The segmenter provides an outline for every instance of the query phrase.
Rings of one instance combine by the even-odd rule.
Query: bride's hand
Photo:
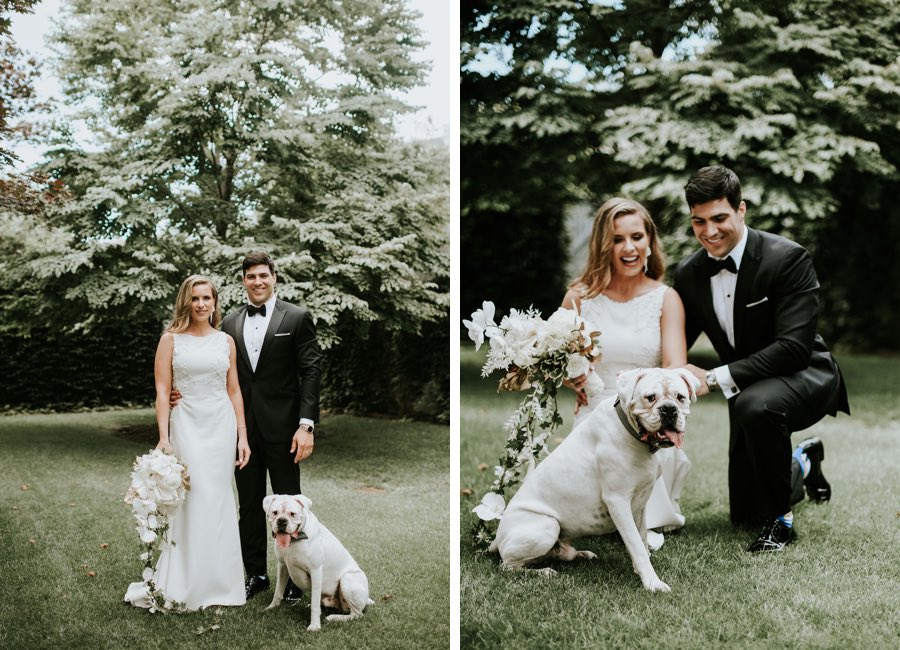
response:
[[[168,453],[173,453],[173,449],[171,445],[168,441],[160,441],[156,446],[156,448]]]
[[[239,469],[243,469],[249,461],[251,453],[248,443],[246,441],[240,440],[237,446],[237,460],[235,464]]]
[[[576,377],[572,378],[568,378],[563,381],[563,385],[572,389],[577,392],[583,392],[583,388],[584,384],[587,380],[588,374],[586,373]]]

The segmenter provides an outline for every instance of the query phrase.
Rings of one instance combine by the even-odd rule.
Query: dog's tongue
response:
[[[673,429],[665,429],[663,432],[666,438],[677,448],[682,448],[683,442],[684,432],[679,432]]]
[[[286,549],[290,544],[291,536],[285,532],[280,533],[276,533],[275,537],[277,546],[282,549]]]

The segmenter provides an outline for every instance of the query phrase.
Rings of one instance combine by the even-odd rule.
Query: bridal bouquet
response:
[[[528,394],[504,426],[507,435],[506,452],[495,469],[496,478],[490,490],[473,511],[478,517],[474,532],[476,546],[485,550],[493,540],[496,532],[489,523],[500,519],[506,504],[505,492],[521,481],[523,472],[534,467],[538,459],[546,452],[547,440],[562,422],[557,405],[557,391],[566,379],[587,375],[584,387],[589,398],[604,389],[603,382],[591,369],[591,364],[600,358],[599,346],[596,339],[599,334],[574,310],[560,308],[545,321],[538,310],[519,311],[514,309],[497,324],[494,320],[495,305],[486,301],[481,308],[472,314],[472,320],[463,320],[469,335],[479,350],[486,337],[490,340],[490,349],[481,373],[484,377],[496,370],[505,370],[497,391],[529,390]]]
[[[157,448],[135,459],[131,476],[131,484],[123,501],[131,506],[133,515],[137,522],[136,529],[145,550],[139,557],[144,563],[141,582],[131,583],[124,599],[137,606],[149,607],[150,611],[173,609],[173,604],[163,602],[163,596],[156,588],[156,574],[153,567],[156,554],[168,528],[168,519],[185,500],[186,493],[190,488],[190,478],[186,466],[173,455]]]

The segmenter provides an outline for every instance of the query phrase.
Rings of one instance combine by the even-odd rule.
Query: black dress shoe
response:
[[[764,552],[779,551],[783,550],[785,546],[793,541],[795,537],[793,528],[788,526],[778,519],[774,519],[762,528],[757,539],[747,548],[748,552]]]
[[[253,575],[246,578],[245,583],[246,599],[249,600],[256,594],[268,589],[270,585],[270,580],[266,575],[260,576]]]
[[[290,580],[289,580],[283,595],[283,599],[290,604],[299,602],[303,596],[303,591]]]
[[[801,442],[799,446],[809,458],[811,465],[809,473],[804,480],[804,484],[808,495],[811,500],[821,503],[830,500],[831,496],[831,487],[823,475],[821,465],[824,458],[824,446],[821,440],[816,437],[812,437]]]

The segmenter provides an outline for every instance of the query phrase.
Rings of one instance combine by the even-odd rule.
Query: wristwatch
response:
[[[311,425],[305,423],[299,425],[299,429],[303,430],[310,434],[314,434],[314,427]]]
[[[708,388],[710,392],[714,392],[718,390],[718,384],[716,376],[713,370],[706,371],[706,381]]]

